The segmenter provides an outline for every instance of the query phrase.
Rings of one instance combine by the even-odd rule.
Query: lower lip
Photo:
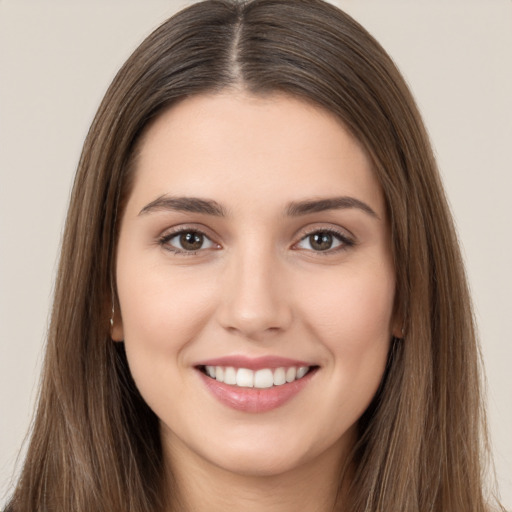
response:
[[[283,405],[289,401],[301,391],[311,380],[312,375],[317,372],[314,370],[310,371],[303,377],[295,381],[278,386],[263,389],[238,387],[219,382],[198,370],[205,384],[214,397],[222,403],[233,409],[245,412],[256,413],[260,413],[270,411]]]

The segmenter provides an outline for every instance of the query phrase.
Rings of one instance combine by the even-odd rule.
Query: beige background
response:
[[[59,242],[70,187],[82,143],[97,106],[116,70],[144,36],[174,11],[188,2],[167,0],[0,0],[0,508],[4,502],[16,457],[30,421],[37,385]],[[498,478],[504,503],[512,510],[512,387],[511,383],[512,337],[509,321],[512,315],[512,0],[341,0],[337,2],[370,30],[393,56],[413,89],[431,134],[459,230],[475,302],[487,370],[490,420]]]

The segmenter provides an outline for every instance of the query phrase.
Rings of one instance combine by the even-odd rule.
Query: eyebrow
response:
[[[194,197],[177,197],[166,195],[162,195],[142,208],[138,215],[164,210],[204,214],[219,217],[227,217],[227,211],[222,205],[213,200],[205,199]],[[330,210],[351,209],[356,208],[377,219],[380,219],[378,215],[369,205],[358,199],[348,196],[342,196],[340,197],[326,198],[317,200],[313,199],[289,203],[285,210],[286,216],[296,217]]]
[[[341,196],[316,200],[314,199],[297,202],[293,202],[289,204],[286,210],[287,215],[295,217],[330,210],[351,209],[356,208],[377,219],[379,219],[379,217],[375,211],[367,204],[360,200],[349,196]]]
[[[218,203],[216,201],[203,199],[194,197],[175,197],[166,195],[162,195],[145,206],[138,214],[141,215],[155,211],[164,210],[179,211],[184,212],[197,213],[221,217],[225,217],[227,214],[226,210]]]

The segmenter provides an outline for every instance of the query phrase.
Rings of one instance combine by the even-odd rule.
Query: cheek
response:
[[[311,280],[296,278],[296,286],[303,290],[294,289],[294,295],[302,298],[300,305],[303,324],[311,336],[323,346],[322,372],[324,400],[316,400],[315,405],[316,415],[322,420],[318,428],[326,444],[333,443],[355,428],[358,420],[370,404],[379,386],[385,370],[391,338],[391,329],[395,289],[394,273],[390,265],[350,265],[342,266],[334,272],[327,272],[322,276],[317,274],[314,281],[315,286],[310,286]]]
[[[118,288],[125,346],[131,373],[141,392],[151,406],[151,393],[146,391],[166,385],[179,386],[180,369],[184,366],[179,364],[185,347],[198,336],[208,319],[213,285],[203,276],[192,277],[188,271],[173,268],[172,272],[164,265],[145,265],[143,272],[135,260],[124,259],[118,262]],[[169,372],[169,361],[174,361],[176,366],[173,372]]]
[[[181,399],[189,393],[186,384],[183,356],[187,346],[197,338],[209,316],[208,308],[211,303],[209,281],[191,278],[190,273],[173,268],[171,273],[169,268],[164,265],[144,265],[144,272],[136,261],[121,260],[118,264],[118,288],[124,335],[124,343],[130,371],[140,393],[150,408],[161,418],[169,414],[169,403],[179,404]]]
[[[344,381],[345,387],[351,380],[365,386],[366,381],[371,389],[379,382],[385,367],[389,345],[392,335],[392,320],[395,290],[394,274],[391,268],[379,265],[374,268],[348,268],[338,274],[317,283],[307,301],[303,302],[304,317],[308,327],[324,345],[339,379]]]
[[[125,341],[129,343],[133,340],[150,344],[162,341],[166,347],[182,343],[188,338],[192,338],[206,320],[215,284],[209,278],[196,270],[195,274],[188,269],[169,268],[164,265],[147,266],[139,272],[136,265],[119,263],[118,268],[118,286]]]
[[[375,269],[349,267],[338,273],[326,277],[323,282],[317,282],[313,290],[317,290],[317,293],[309,294],[309,302],[312,317],[317,319],[315,323],[325,331],[326,339],[343,341],[349,349],[365,345],[381,338],[390,339],[392,330],[392,319],[395,290],[395,282],[392,270],[386,266],[377,265]],[[334,347],[339,347],[340,343],[335,343]]]

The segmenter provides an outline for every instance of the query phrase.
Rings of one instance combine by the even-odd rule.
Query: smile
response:
[[[203,368],[205,374],[219,382],[238,387],[264,389],[276,386],[281,386],[301,379],[310,371],[311,367],[305,366],[296,367],[292,366],[287,368],[283,367],[275,368],[264,368],[255,371],[247,368],[241,368],[205,365]]]
[[[312,379],[320,367],[306,362],[277,357],[266,357],[253,359],[242,357],[226,357],[202,362],[194,366],[209,393],[222,404],[238,411],[253,413],[263,413],[281,407],[302,391]]]

